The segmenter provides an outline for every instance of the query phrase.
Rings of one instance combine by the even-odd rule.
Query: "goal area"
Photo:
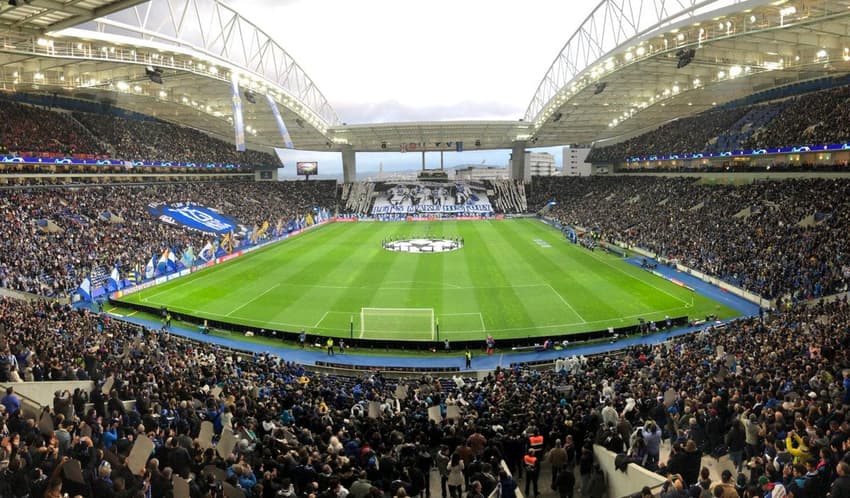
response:
[[[435,314],[433,308],[361,308],[360,317],[360,338],[371,339],[414,340],[435,340]]]

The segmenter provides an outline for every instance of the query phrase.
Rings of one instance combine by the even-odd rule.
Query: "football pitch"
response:
[[[360,339],[428,341],[448,339],[452,341],[534,337],[547,337],[635,325],[640,318],[659,321],[668,316],[702,317],[711,313],[726,318],[738,315],[737,311],[651,274],[601,250],[591,251],[569,243],[560,232],[536,219],[469,221],[332,223],[227,262],[125,297],[121,301],[159,308],[164,306],[176,313],[252,327],[293,332],[304,330],[309,334]],[[382,240],[426,237],[462,238],[465,245],[456,251],[441,253],[397,253],[382,248]]]

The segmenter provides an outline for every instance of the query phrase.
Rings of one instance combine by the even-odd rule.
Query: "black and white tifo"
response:
[[[418,253],[439,253],[453,251],[462,247],[462,240],[456,239],[439,239],[417,238],[413,239],[390,241],[385,241],[383,245],[384,249],[395,252]]]

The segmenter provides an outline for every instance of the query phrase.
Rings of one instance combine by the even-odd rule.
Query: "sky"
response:
[[[232,6],[276,40],[297,62],[327,98],[341,120],[349,124],[414,121],[477,120],[519,120],[523,115],[544,75],[569,38],[600,0],[547,1],[435,0],[229,0]],[[382,162],[385,171],[416,169],[421,165],[421,154],[381,153],[357,154],[358,173],[376,172]],[[341,175],[341,160],[338,153],[285,151],[282,156],[284,177],[295,177],[295,161],[318,160],[321,174]],[[508,165],[510,150],[446,153],[445,167],[463,164]],[[439,167],[439,153],[426,154],[426,167]],[[556,158],[557,165],[561,167],[561,148],[547,148]]]
[[[337,178],[342,176],[342,161],[340,153],[331,151],[311,151],[287,149],[276,149],[283,166],[279,171],[279,177],[285,179],[303,178],[298,176],[296,170],[296,162],[318,162],[319,178]],[[356,153],[358,177],[373,176],[381,169],[386,173],[421,169],[422,161],[421,153],[380,152],[364,153]],[[452,151],[445,152],[443,160],[445,168],[462,165],[470,165],[482,167],[503,167],[508,166],[511,152],[508,148],[496,150],[472,150],[459,153]],[[544,147],[546,148],[527,149],[536,152],[547,152],[555,156],[556,166],[561,167],[563,147]],[[426,169],[440,169],[440,152],[429,152],[425,154]]]
[[[600,0],[525,0],[521,2],[503,0],[229,0],[231,5],[271,36],[295,59],[326,97],[342,121],[350,124],[361,123],[437,120],[514,120],[522,118],[542,78],[568,39]]]

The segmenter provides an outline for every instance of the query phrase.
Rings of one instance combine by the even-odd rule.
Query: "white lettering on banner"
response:
[[[231,229],[232,225],[215,218],[207,213],[196,209],[190,206],[183,206],[185,207],[172,208],[173,212],[178,213],[209,228],[214,231],[221,231]]]
[[[428,213],[466,213],[485,214],[494,212],[492,206],[488,203],[475,203],[477,204],[454,205],[427,205],[407,206],[389,205],[373,206],[373,215],[388,214],[405,214]]]

